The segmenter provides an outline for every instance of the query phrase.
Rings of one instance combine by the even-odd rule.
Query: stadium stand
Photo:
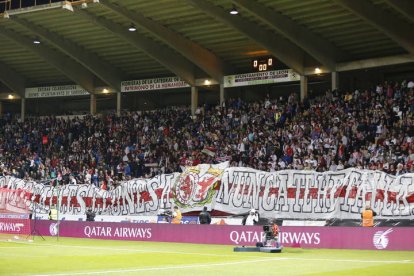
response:
[[[395,175],[413,171],[414,92],[410,82],[384,83],[370,89],[350,92],[327,91],[325,96],[305,99],[301,104],[294,93],[286,98],[249,103],[238,99],[229,99],[224,106],[200,106],[193,121],[189,107],[174,107],[146,112],[137,111],[124,113],[119,118],[114,114],[78,117],[30,117],[23,123],[12,117],[3,116],[1,124],[5,126],[0,129],[1,171],[3,175],[12,175],[20,178],[40,180],[56,180],[62,183],[90,183],[106,189],[112,189],[118,181],[139,177],[147,177],[180,170],[180,166],[219,162],[229,160],[232,166],[245,166],[267,171],[275,171],[283,169],[300,169],[322,171],[335,171],[350,167],[383,171]]]
[[[137,178],[149,178],[166,173],[179,172],[183,166],[230,161],[231,167],[245,167],[272,172],[288,169],[324,172],[349,168],[379,170],[397,176],[414,171],[413,135],[414,87],[412,75],[414,45],[409,34],[412,18],[395,3],[365,1],[365,6],[354,5],[348,1],[258,1],[251,5],[248,1],[170,1],[164,12],[159,12],[159,2],[102,0],[64,1],[51,0],[25,1],[0,0],[2,50],[0,54],[0,175],[57,184],[90,184],[106,190],[114,190],[121,181]],[[277,84],[264,78],[258,83],[256,74],[269,73],[280,74],[272,69],[288,72],[286,84]],[[377,226],[411,226],[412,220],[377,220]],[[334,220],[325,222],[327,226],[360,225],[360,220]],[[244,73],[254,75],[240,87],[233,80]],[[269,58],[273,62],[262,72],[258,64]],[[237,7],[241,8],[237,17],[228,14],[229,9]],[[375,20],[386,16],[391,25]],[[215,93],[200,93],[199,101],[198,89]],[[375,80],[383,83],[369,87]],[[55,114],[43,117],[34,114]],[[62,116],[56,114],[82,114]],[[160,91],[171,87],[170,92]],[[262,219],[261,224],[271,223]]]

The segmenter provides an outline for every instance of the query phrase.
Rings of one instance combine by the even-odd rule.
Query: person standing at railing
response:
[[[172,214],[173,217],[171,223],[174,224],[180,224],[182,219],[182,215],[180,210],[179,209],[177,205],[176,207],[175,205],[174,210]]]
[[[205,206],[204,205],[203,210],[199,215],[199,223],[202,224],[210,224],[211,222],[211,216],[209,212],[207,211],[207,207]]]
[[[251,209],[248,215],[243,219],[242,224],[245,225],[255,225],[257,224],[259,220],[259,216],[258,212],[254,209]]]
[[[365,227],[373,227],[374,225],[374,216],[376,216],[377,215],[375,211],[373,211],[369,205],[367,205],[361,215],[362,221],[362,226]]]
[[[58,212],[55,206],[52,206],[49,211],[48,215],[48,219],[51,220],[57,220],[58,214]]]

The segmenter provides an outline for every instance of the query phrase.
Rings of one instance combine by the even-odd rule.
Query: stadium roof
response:
[[[0,21],[0,80],[3,84],[0,91],[8,90],[23,95],[25,87],[77,83],[93,94],[97,86],[107,86],[119,92],[120,81],[177,75],[192,85],[196,85],[196,79],[210,77],[219,82],[224,75],[251,72],[251,60],[257,57],[273,56],[278,60],[277,68],[291,68],[302,74],[312,74],[315,67],[321,68],[324,72],[349,70],[395,64],[414,62],[414,2],[409,0],[308,0],[304,1],[290,0],[163,0],[141,1],[134,0],[66,1],[60,2],[46,0],[47,4],[28,8],[8,9],[3,2],[3,15]],[[239,12],[236,16],[229,13],[234,7]],[[17,1],[5,0],[14,8]],[[129,27],[135,27],[137,31],[129,31]],[[34,40],[38,40],[41,44],[33,44]]]

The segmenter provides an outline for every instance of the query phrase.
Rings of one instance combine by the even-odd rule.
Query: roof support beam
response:
[[[200,9],[200,10],[234,28],[248,37],[268,50],[285,64],[300,74],[304,74],[304,59],[305,53],[299,47],[273,32],[267,31],[251,22],[249,22],[239,16],[235,16],[231,15],[226,11],[206,1],[190,0],[186,0],[192,5]]]
[[[393,65],[409,63],[414,63],[414,55],[396,55],[398,56],[394,56],[375,58],[369,59],[359,60],[348,62],[338,63],[337,66],[337,72],[363,69],[379,67]]]
[[[86,50],[73,42],[68,40],[61,36],[51,32],[40,26],[21,18],[11,17],[14,22],[33,32],[37,35],[48,41],[61,51],[74,59],[101,79],[116,91],[120,91],[121,87],[120,86],[123,79],[123,73],[109,64],[102,61],[99,56]]]
[[[341,58],[340,53],[342,52],[337,47],[328,41],[314,34],[288,17],[263,5],[252,0],[231,0],[236,4],[252,13],[256,18],[266,23],[276,30],[316,59],[323,65],[332,70],[335,68],[335,61]]]
[[[175,74],[191,85],[195,85],[194,65],[184,58],[180,56],[175,52],[170,49],[159,44],[135,32],[130,32],[121,25],[115,23],[103,17],[99,17],[85,10],[79,10],[76,14],[80,15],[92,22],[108,30],[122,39],[129,42],[130,44],[143,51],[156,60]]]
[[[148,18],[137,12],[133,12],[114,3],[112,3],[106,0],[100,0],[100,3],[122,16],[127,18],[136,25],[142,27],[173,48],[195,64],[218,82],[222,81],[224,74],[230,70],[226,69],[225,63],[213,53],[194,42],[156,22]]]
[[[95,77],[92,73],[82,66],[68,57],[62,54],[57,52],[53,49],[48,47],[43,44],[37,44],[35,45],[31,39],[19,34],[14,31],[8,30],[5,28],[0,28],[0,35],[6,39],[10,39],[12,40],[21,46],[34,53],[60,71],[73,81],[81,86],[90,93],[94,93],[94,77]]]
[[[399,12],[414,22],[414,2],[411,0],[386,0],[387,3]]]
[[[414,64],[414,55],[404,54],[405,55],[400,55],[384,57],[375,58],[345,62],[337,63],[336,67],[334,72],[340,72],[356,70],[380,67],[394,65],[412,63]],[[314,75],[315,73],[314,68],[305,68],[305,75]],[[326,73],[331,72],[328,68],[321,67],[322,73]]]
[[[15,92],[22,97],[26,96],[25,95],[25,89],[26,79],[22,76],[20,75],[7,65],[5,63],[1,62],[0,63],[0,81],[1,81],[9,88],[14,92]]]
[[[374,5],[369,1],[353,0],[336,0],[338,3],[363,19],[388,36],[409,52],[409,53],[414,54],[414,37],[412,34],[412,30],[408,24],[398,18],[391,15],[385,11],[379,8]]]

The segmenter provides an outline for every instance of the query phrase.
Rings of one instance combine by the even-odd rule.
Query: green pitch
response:
[[[338,275],[414,275],[414,251],[375,251],[341,250],[285,248],[281,254],[258,253],[233,253],[233,246],[138,242],[122,241],[109,241],[86,239],[60,238],[58,242],[55,238],[46,237],[46,242],[37,237],[33,243],[25,242],[4,241],[0,242],[0,275],[130,275],[255,275]]]

